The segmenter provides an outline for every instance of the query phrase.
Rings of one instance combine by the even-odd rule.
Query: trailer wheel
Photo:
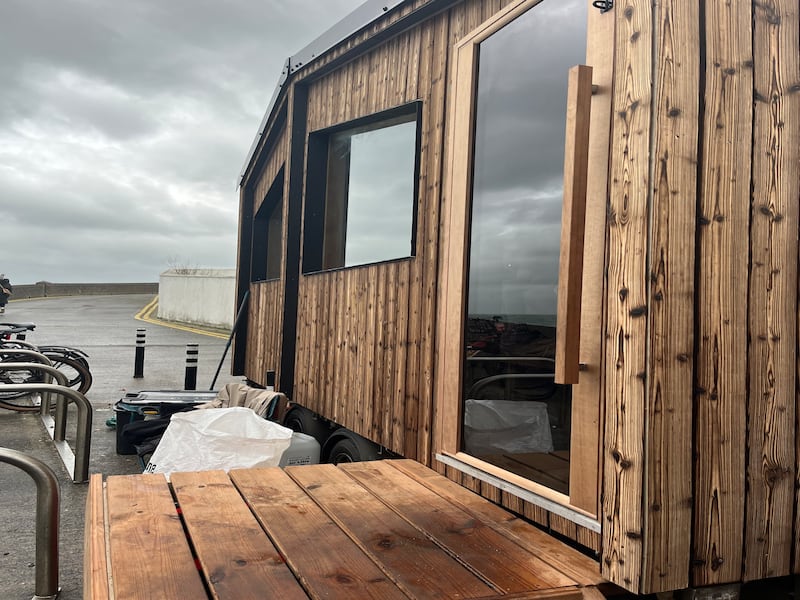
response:
[[[322,420],[315,417],[313,413],[304,408],[299,406],[295,406],[286,414],[283,421],[283,425],[297,432],[306,434],[313,437],[323,446],[325,442],[332,432],[331,428]]]
[[[362,459],[355,443],[350,438],[343,438],[335,443],[330,452],[328,462],[335,465],[341,463],[356,462],[360,462]]]

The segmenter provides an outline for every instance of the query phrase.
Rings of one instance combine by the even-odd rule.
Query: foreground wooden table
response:
[[[297,467],[172,474],[170,485],[162,475],[92,476],[86,518],[84,597],[95,599],[259,598],[304,599],[309,598],[356,599],[431,598],[602,599],[597,563],[487,501],[413,461],[401,460]]]

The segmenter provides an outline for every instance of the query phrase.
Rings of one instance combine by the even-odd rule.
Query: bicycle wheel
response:
[[[34,412],[39,410],[39,404],[34,401],[34,395],[24,392],[3,392],[3,384],[19,384],[40,383],[45,380],[43,372],[36,369],[17,369],[9,371],[0,371],[0,407],[18,412]]]
[[[52,363],[55,368],[64,373],[68,380],[68,387],[73,388],[84,395],[91,387],[93,380],[92,376],[85,361],[67,356],[45,353]]]

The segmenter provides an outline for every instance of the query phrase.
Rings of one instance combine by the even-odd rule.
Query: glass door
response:
[[[567,74],[571,66],[585,62],[588,0],[543,0],[477,44],[472,147],[472,184],[468,194],[466,301],[463,337],[460,451],[568,496],[569,492],[572,418],[572,388],[554,383],[556,317],[563,190]]]

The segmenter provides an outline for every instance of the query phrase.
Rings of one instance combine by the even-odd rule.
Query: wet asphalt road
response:
[[[38,325],[27,341],[35,344],[75,346],[88,353],[94,383],[87,396],[94,407],[90,461],[90,473],[117,474],[139,473],[140,469],[135,457],[116,455],[116,434],[104,422],[113,415],[113,404],[128,392],[147,390],[181,390],[184,384],[186,344],[199,344],[197,389],[209,389],[227,342],[227,336],[217,331],[215,336],[137,320],[135,316],[154,299],[149,295],[121,295],[34,299],[10,303],[0,322],[32,321]],[[83,517],[87,485],[72,483],[38,416],[0,410],[0,446],[24,452],[39,459],[52,468],[59,480],[61,491],[60,570],[61,600],[76,600],[82,597]],[[30,600],[35,591],[35,487],[31,479],[16,468],[0,463],[0,600]],[[146,328],[144,379],[133,379],[136,329]],[[215,389],[243,378],[230,376],[230,355],[229,351],[216,382]],[[74,440],[75,411],[69,413],[67,439]]]

